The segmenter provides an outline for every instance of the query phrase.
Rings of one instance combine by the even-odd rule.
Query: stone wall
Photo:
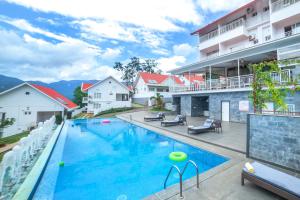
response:
[[[216,119],[221,119],[221,107],[222,101],[229,101],[230,103],[230,121],[233,122],[239,122],[246,123],[247,117],[248,112],[242,111],[239,110],[239,102],[242,101],[249,101],[250,105],[249,95],[249,92],[245,91],[246,92],[229,92],[217,93],[213,93],[209,95],[209,106],[210,116],[215,118]],[[249,105],[249,109],[250,108],[249,112],[252,112],[252,107],[253,106]]]
[[[243,112],[239,111],[239,101],[244,100],[248,100],[249,92],[224,92],[220,93],[201,94],[187,95],[182,95],[181,98],[181,114],[184,114],[191,117],[191,113],[192,101],[191,102],[192,97],[203,96],[209,97],[209,105],[210,117],[212,117],[216,119],[221,119],[221,102],[224,101],[229,101],[230,103],[230,121],[235,122],[241,122],[246,123],[247,118],[247,114],[248,112]],[[251,112],[253,111],[250,109],[250,113]],[[248,106],[251,108],[253,106]]]
[[[187,96],[181,96],[180,106],[181,110],[181,113],[182,115],[191,116],[191,96],[185,95]]]
[[[250,114],[248,115],[247,140],[247,155],[251,158],[257,159],[265,161],[298,171],[300,171],[300,117],[292,116],[259,115]]]

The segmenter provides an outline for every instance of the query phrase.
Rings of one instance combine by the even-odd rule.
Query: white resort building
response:
[[[262,61],[275,60],[288,60],[292,61],[300,58],[300,0],[254,0],[192,33],[199,38],[199,44],[198,46],[200,58],[199,62],[176,69],[171,71],[172,74],[182,76],[186,74],[205,74],[205,81],[196,87],[192,84],[173,90],[173,102],[177,107],[178,113],[185,114],[191,116],[201,116],[207,111],[211,117],[217,118],[225,121],[246,122],[247,113],[252,110],[248,99],[250,88],[252,81],[252,73],[247,66],[252,63],[258,63]],[[287,66],[282,66],[282,72],[272,74],[273,78],[281,82],[286,82],[295,78],[299,75],[300,69],[299,65],[295,63]],[[287,98],[289,113],[300,112],[300,94],[297,92],[295,96]],[[268,107],[270,112],[274,111],[274,106],[271,101]]]
[[[24,83],[0,93],[0,119],[3,120],[7,118],[15,118],[15,121],[13,125],[3,129],[2,137],[4,137],[20,133],[23,131],[31,129],[37,126],[38,123],[50,119],[53,115],[57,115],[59,114],[63,116],[68,112],[72,111],[78,107],[77,105],[53,89],[38,85],[25,82]]]
[[[95,115],[96,114],[103,111],[108,110],[112,108],[116,108],[131,107],[131,100],[129,96],[130,92],[129,88],[123,84],[121,83],[111,76],[110,76],[105,79],[97,82],[93,84],[82,83],[81,90],[86,93],[88,94],[88,96],[83,98],[83,103],[88,105],[87,106],[87,112]]]
[[[172,101],[172,94],[171,92],[175,90],[191,84],[198,84],[203,81],[202,76],[198,75],[193,75],[189,76],[188,74],[179,78],[178,76],[160,74],[144,72],[140,72],[138,75],[134,84],[134,89],[133,102],[138,103],[144,105],[151,105],[150,98],[158,93],[163,96],[165,102],[169,102]]]

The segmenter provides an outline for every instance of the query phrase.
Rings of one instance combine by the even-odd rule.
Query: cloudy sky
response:
[[[163,0],[41,0],[0,0],[0,74],[16,77],[25,80],[38,80],[49,82],[60,80],[83,79],[101,79],[106,76],[113,75],[118,78],[120,75],[112,67],[115,61],[125,62],[131,57],[149,58],[156,59],[161,70],[165,71],[194,62],[198,60],[197,47],[198,38],[190,35],[190,33],[217,18],[249,1],[249,0]]]

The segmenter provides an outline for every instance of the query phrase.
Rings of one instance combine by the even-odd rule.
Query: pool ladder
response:
[[[166,189],[166,185],[170,175],[173,169],[174,169],[178,172],[180,180],[180,198],[183,198],[182,189],[182,179],[183,175],[186,170],[186,169],[190,163],[195,168],[196,172],[196,180],[197,188],[199,188],[199,170],[197,165],[194,161],[190,160],[188,160],[184,167],[182,171],[180,171],[180,170],[176,165],[172,165],[164,182],[164,189]]]

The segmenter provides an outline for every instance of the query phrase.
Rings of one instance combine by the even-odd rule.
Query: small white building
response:
[[[87,112],[90,113],[94,114],[94,115],[100,112],[114,108],[132,107],[131,106],[131,101],[129,97],[129,95],[130,91],[129,91],[128,87],[121,83],[111,76],[110,76],[105,79],[94,84],[87,84],[83,83],[81,88],[84,93],[85,91],[88,95],[87,97],[83,99],[83,103],[87,103]]]
[[[164,97],[165,102],[168,102],[172,97],[172,93],[171,93],[174,89],[175,88],[179,88],[184,87],[184,82],[177,77],[178,76],[173,76],[160,74],[144,72],[140,72],[137,77],[135,82],[134,85],[135,94],[133,96],[133,101],[140,104],[146,105],[150,105],[149,102],[150,98],[158,93]]]
[[[42,122],[48,119],[54,115],[60,114],[63,116],[66,112],[71,111],[79,107],[74,103],[53,89],[38,85],[24,82],[24,83],[0,93],[0,119],[13,118],[15,119],[15,123],[11,126],[4,129],[2,135],[4,137],[19,133],[26,130],[36,126],[40,122]]]

